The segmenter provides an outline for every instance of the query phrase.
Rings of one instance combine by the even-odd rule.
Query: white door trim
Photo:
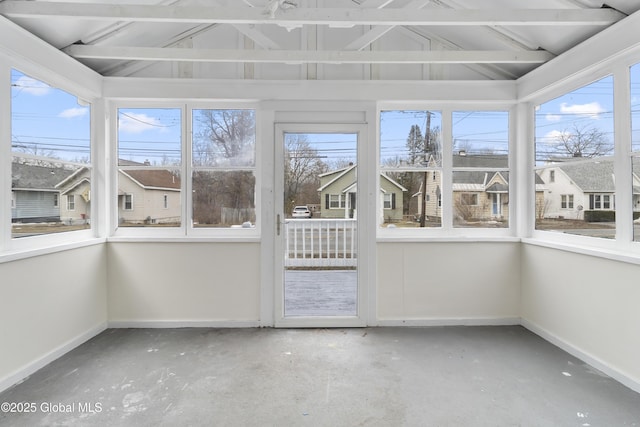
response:
[[[366,218],[358,218],[358,271],[357,316],[306,317],[284,317],[284,309],[283,268],[284,262],[283,251],[282,226],[280,236],[276,235],[278,226],[275,222],[279,216],[281,223],[284,218],[283,206],[284,202],[284,195],[282,190],[284,186],[283,168],[284,164],[284,133],[348,133],[357,134],[357,145],[358,149],[357,160],[359,165],[367,165],[367,154],[368,130],[367,125],[362,123],[352,124],[339,123],[335,124],[301,123],[275,123],[274,148],[274,195],[273,214],[275,227],[271,230],[274,236],[273,241],[274,266],[273,270],[274,296],[273,302],[274,312],[274,326],[279,327],[362,327],[367,325],[369,306],[368,297],[370,293],[367,270],[372,266],[368,265],[374,261],[363,255],[369,252],[368,245],[372,244],[371,239],[375,240],[375,235],[366,226]],[[369,182],[368,173],[358,173],[358,195],[368,194]],[[371,201],[368,196],[359,196],[356,203],[361,211],[366,207],[373,206],[372,212],[375,212],[375,200]]]

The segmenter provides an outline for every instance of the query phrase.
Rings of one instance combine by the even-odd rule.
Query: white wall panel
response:
[[[178,243],[130,242],[122,243],[110,242],[108,246],[109,278],[108,307],[110,324],[120,326],[167,326],[168,322],[183,326],[194,325],[218,324],[231,326],[239,322],[243,325],[257,324],[260,314],[260,245],[256,243]]]
[[[104,243],[82,248],[54,253],[0,264],[0,338],[2,349],[0,353],[0,390],[9,386],[65,353],[105,328],[107,320],[106,289],[106,249]]]
[[[638,306],[640,299],[640,266],[632,264],[549,248],[523,244],[522,253],[522,320],[535,331],[574,352],[578,356],[632,387],[640,391],[640,313]]]
[[[390,321],[397,323],[404,322],[411,324],[434,324],[443,323],[460,324],[471,323],[475,324],[518,323],[520,298],[520,244],[516,242],[477,242],[395,243],[377,243],[377,282],[378,319],[383,324]]]

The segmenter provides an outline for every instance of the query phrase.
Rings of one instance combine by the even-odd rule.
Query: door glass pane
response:
[[[357,315],[357,190],[357,166],[356,162],[357,134],[309,133],[286,133],[284,139],[284,233],[284,317],[349,316]]]

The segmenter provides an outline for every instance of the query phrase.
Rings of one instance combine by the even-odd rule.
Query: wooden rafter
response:
[[[365,25],[462,26],[496,25],[507,26],[556,26],[591,25],[600,26],[611,25],[626,16],[613,9],[491,9],[463,10],[441,9],[416,10],[409,14],[405,10],[394,8],[351,8],[347,9],[327,8],[298,8],[279,11],[273,19],[261,9],[245,7],[172,6],[152,5],[92,4],[57,2],[39,2],[7,0],[0,2],[0,14],[10,18],[61,17],[84,19],[114,21],[209,23],[244,24],[276,24],[291,28],[298,26],[311,24],[343,27]]]

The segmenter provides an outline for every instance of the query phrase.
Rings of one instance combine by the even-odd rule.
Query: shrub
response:
[[[584,217],[585,221],[590,222],[615,222],[615,211],[591,210],[584,210]]]

